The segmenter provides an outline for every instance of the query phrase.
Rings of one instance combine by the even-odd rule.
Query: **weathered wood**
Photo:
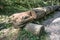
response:
[[[22,25],[26,25],[24,24],[26,23],[33,20],[34,19],[36,19],[36,14],[35,13],[31,13],[31,11],[27,11],[27,12],[18,13],[14,14],[11,16],[10,17],[10,22],[15,26],[13,27],[17,27],[18,28],[24,26]]]
[[[40,18],[52,12],[53,12],[59,8],[60,6],[48,6],[46,7],[34,8],[32,11],[34,11],[37,16],[36,18]],[[32,12],[32,13],[33,13],[34,12]]]
[[[16,29],[12,27],[13,28],[10,28],[4,29],[0,31],[0,40],[17,40],[18,34],[20,31],[20,29]]]
[[[25,30],[30,32],[35,35],[40,35],[44,30],[44,26],[42,25],[35,24],[31,23],[29,23],[25,26]]]
[[[19,13],[14,14],[10,16],[10,20],[13,25],[18,28],[20,27],[24,27],[22,26],[26,24],[26,23],[31,21],[35,19],[38,19],[54,11],[60,7],[60,6],[47,6],[47,7],[35,8],[30,11]]]

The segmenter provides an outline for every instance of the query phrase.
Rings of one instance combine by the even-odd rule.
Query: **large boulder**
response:
[[[42,24],[46,25],[45,26],[45,31],[47,32],[47,36],[48,35],[50,40],[60,40],[60,11],[53,12],[56,13],[52,16],[54,17],[51,17],[44,21],[43,22]],[[48,38],[47,37],[47,39],[48,39]]]

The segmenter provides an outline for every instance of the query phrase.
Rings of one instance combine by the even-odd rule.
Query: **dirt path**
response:
[[[55,13],[52,18],[48,18],[47,20],[43,21],[43,23],[41,24],[45,25],[45,30],[48,34],[50,38],[50,40],[60,40],[60,11],[59,11],[55,12]]]

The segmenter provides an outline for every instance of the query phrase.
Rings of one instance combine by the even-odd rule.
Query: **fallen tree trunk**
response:
[[[17,40],[18,34],[20,31],[20,29],[16,29],[13,27],[5,29],[4,29],[0,31],[0,40]]]
[[[15,26],[13,27],[19,28],[20,27],[24,27],[22,26],[26,24],[26,23],[31,21],[35,19],[38,19],[54,11],[58,9],[60,6],[47,6],[47,7],[35,8],[30,11],[19,13],[14,14],[10,16],[10,22]]]

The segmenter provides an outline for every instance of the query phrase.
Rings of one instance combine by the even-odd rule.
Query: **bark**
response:
[[[17,28],[22,27],[28,22],[35,20],[33,19],[38,19],[54,11],[58,9],[60,6],[49,6],[45,7],[35,8],[29,11],[20,13],[17,13],[10,16],[10,21],[14,26],[15,27]]]

